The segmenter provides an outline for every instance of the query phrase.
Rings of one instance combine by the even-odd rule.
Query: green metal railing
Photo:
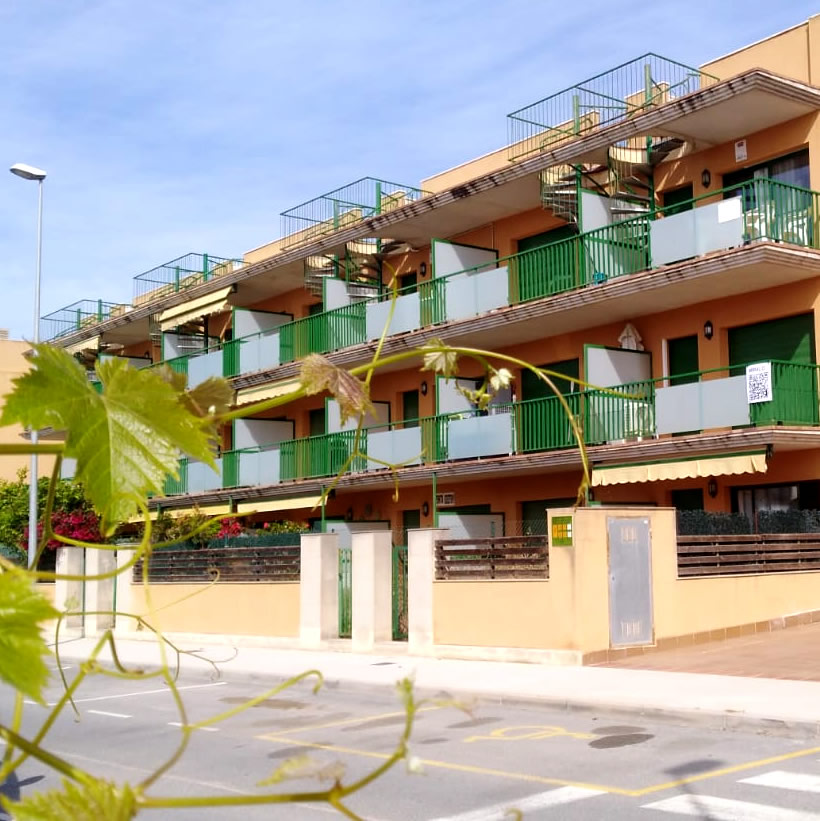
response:
[[[143,304],[186,289],[239,270],[247,264],[243,260],[220,257],[192,252],[170,261],[134,277],[134,305]]]
[[[341,229],[349,227],[373,216],[391,211],[422,198],[429,193],[417,188],[374,178],[366,177],[321,195],[281,213],[282,235],[285,240],[283,247],[292,247],[308,243]]]
[[[704,382],[745,373],[745,364],[635,382],[607,389],[592,389],[563,395],[587,445],[655,435],[657,431],[655,401],[657,390],[679,380]],[[772,365],[772,400],[749,405],[749,425],[759,425],[820,426],[820,408],[818,402],[818,366],[773,360]],[[494,413],[509,413],[511,421],[510,453],[523,454],[576,447],[575,435],[561,400],[555,396],[493,406]],[[317,479],[338,474],[353,451],[356,431],[344,431],[280,442],[280,481]],[[384,424],[361,431],[358,455],[347,469],[352,473],[368,471],[368,431],[400,430],[409,426],[420,428],[421,448],[420,461],[429,465],[450,460],[448,436],[451,422],[484,414],[477,411],[464,411]],[[266,445],[254,448],[224,452],[222,456],[223,488],[238,486],[238,460],[241,453],[267,450]],[[187,460],[183,459],[180,466],[180,480],[166,480],[165,495],[187,493]]]
[[[338,602],[339,638],[350,638],[352,633],[352,548],[339,548],[339,581]]]
[[[55,311],[40,318],[40,339],[46,342],[71,334],[125,313],[132,307],[123,303],[111,303],[100,300],[81,300]]]
[[[222,365],[221,376],[228,378],[238,375],[239,369],[239,346],[242,340],[235,340],[221,341],[200,350],[165,360],[160,363],[156,363],[155,368],[165,363],[174,371],[188,375],[189,371],[189,362],[195,358],[218,351],[222,351]]]
[[[165,496],[178,495],[187,493],[187,472],[188,460],[184,458],[179,461],[179,477],[175,478],[169,474],[165,479],[163,492]]]
[[[366,305],[362,301],[311,316],[298,319],[280,326],[280,361],[283,363],[302,358],[311,353],[325,353],[365,342],[366,338],[365,319]]]
[[[555,147],[560,143],[599,128],[626,119],[717,82],[717,78],[692,67],[649,53],[593,77],[509,114],[508,127],[509,160],[518,160]]]

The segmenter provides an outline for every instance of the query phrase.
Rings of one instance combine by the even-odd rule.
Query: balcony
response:
[[[765,241],[820,249],[820,193],[763,178],[752,181],[719,190],[691,201],[689,210],[680,211],[680,205],[621,221],[525,252],[498,259],[497,251],[437,241],[432,245],[433,279],[398,291],[388,331],[391,335],[478,316],[496,309],[603,284],[608,281],[714,252]],[[289,322],[281,315],[241,311],[242,326],[234,329],[235,340],[220,346],[234,346],[234,354],[224,355],[222,376],[231,377],[277,367],[312,353],[324,354],[378,339],[386,325],[391,307],[391,293],[369,298],[347,296],[347,303],[322,313]],[[210,356],[209,364],[201,366],[211,375],[217,374],[219,356],[210,348],[184,358],[186,362],[197,356]],[[245,335],[245,330],[260,327],[260,316],[279,325]],[[187,368],[181,361],[172,367]]]
[[[134,277],[134,306],[140,306],[236,271],[246,265],[242,260],[217,257],[207,254],[189,253]]]
[[[718,79],[699,70],[654,54],[648,53],[525,107],[508,115],[509,160],[519,160],[596,129],[629,119],[647,110],[716,83]]]
[[[818,366],[775,361],[763,364],[708,370],[569,394],[564,396],[587,445],[602,445],[723,429],[770,426],[817,427],[820,423],[818,400]],[[358,452],[347,467],[346,473],[363,473],[387,469],[385,463],[404,466],[472,460],[575,448],[573,428],[560,400],[554,397],[492,405],[488,413],[471,409],[362,429],[359,435]],[[356,430],[343,430],[316,436],[281,441],[275,444],[226,452],[220,459],[220,475],[209,469],[207,482],[183,459],[182,480],[166,482],[166,494],[190,493],[221,488],[273,485],[286,481],[328,478],[339,473],[355,451]]]
[[[130,305],[118,303],[111,303],[100,300],[81,300],[44,316],[40,320],[40,338],[45,342],[58,339],[97,324],[114,317],[122,315],[131,309]]]

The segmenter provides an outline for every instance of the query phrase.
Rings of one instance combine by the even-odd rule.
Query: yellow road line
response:
[[[820,745],[767,758],[755,760],[641,788],[633,789],[563,779],[518,772],[513,772],[473,765],[426,759],[422,759],[422,764],[427,767],[438,768],[555,786],[571,786],[600,791],[631,797],[640,797],[687,784],[706,780],[811,755],[820,753]],[[311,742],[295,738],[289,738],[285,735],[266,734],[256,738],[270,741],[332,752],[386,760],[391,754],[334,745]],[[388,716],[403,715],[403,711],[372,717],[362,720],[350,720],[346,723],[362,722]],[[437,709],[435,706],[422,709]]]
[[[820,747],[814,747],[805,749],[727,767],[639,789],[631,791],[630,795],[641,796],[708,779],[722,776],[797,758],[820,753]]]
[[[387,718],[402,717],[406,716],[406,712],[402,710],[387,713],[341,720],[319,724],[309,725],[292,728],[288,728],[282,731],[285,734],[315,730],[362,724]],[[428,712],[434,710],[442,709],[442,707],[437,705],[432,705],[424,707],[418,708],[415,713]],[[255,737],[259,739],[270,740],[279,740],[282,733],[269,735],[265,734]]]
[[[631,791],[620,788],[528,774],[527,773],[511,772],[471,765],[425,759],[421,759],[421,764],[426,767],[446,769],[482,775],[486,775],[553,786],[571,786],[623,795],[632,795]],[[390,758],[391,754],[325,744],[304,741],[297,739],[267,735],[261,738],[268,740],[332,752],[349,754],[384,760]]]

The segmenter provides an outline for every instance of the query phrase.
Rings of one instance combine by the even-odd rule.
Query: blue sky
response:
[[[713,0],[558,3],[547,0],[404,0],[302,0],[288,3],[269,0],[8,0],[0,5],[0,157],[7,167],[21,161],[46,168],[42,314],[83,298],[130,302],[134,275],[191,250],[232,257],[279,236],[280,211],[367,174],[416,186],[421,178],[503,145],[508,112],[650,50],[693,66],[802,21],[816,11],[816,3],[792,1],[724,3]],[[16,337],[31,337],[36,214],[36,184],[0,174],[0,245],[5,263],[0,270],[0,325]]]

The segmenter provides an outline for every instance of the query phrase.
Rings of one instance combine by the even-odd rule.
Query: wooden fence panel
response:
[[[519,537],[502,537],[479,539],[452,539],[435,541],[435,566],[436,580],[549,579],[548,547],[545,536],[523,536]]]
[[[148,579],[153,583],[186,583],[209,582],[215,579],[226,582],[289,582],[300,581],[300,546],[261,546],[253,547],[188,550],[158,550],[150,556],[148,566]],[[143,562],[139,561],[134,568],[134,582],[140,582],[143,578]]]

